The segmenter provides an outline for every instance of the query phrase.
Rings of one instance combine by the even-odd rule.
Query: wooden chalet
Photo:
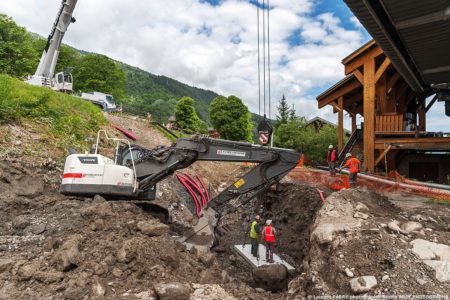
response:
[[[426,115],[436,99],[426,104],[427,94],[416,92],[400,74],[376,42],[372,40],[342,60],[345,70],[345,77],[317,97],[319,109],[331,104],[335,113],[338,113],[338,146],[341,160],[346,152],[352,152],[362,159],[364,169],[373,173],[377,167],[387,172],[394,170],[403,170],[406,176],[412,175],[409,169],[414,168],[414,161],[404,155],[418,155],[418,153],[445,152],[450,152],[450,137],[443,137],[426,131]],[[435,155],[432,162],[436,163],[438,169],[447,168],[447,170],[438,170],[432,174],[421,176],[416,179],[443,181],[440,180],[450,168],[450,155],[441,155],[443,158],[436,159],[440,155]],[[344,112],[351,116],[352,135],[346,145],[343,144],[344,138]],[[401,167],[402,161],[407,161],[409,167]],[[362,117],[363,122],[358,124],[358,115]],[[428,161],[418,158],[419,162]]]

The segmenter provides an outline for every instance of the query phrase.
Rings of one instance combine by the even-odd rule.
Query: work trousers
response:
[[[328,162],[329,170],[331,176],[335,176],[336,174],[336,163],[334,162]]]
[[[354,173],[350,173],[349,176],[349,181],[350,187],[354,187],[356,186],[357,178],[358,173],[356,172]]]
[[[266,242],[265,247],[266,245],[266,261],[273,260],[273,255],[274,247],[275,243],[273,242]]]
[[[254,257],[258,257],[258,239],[256,238],[250,238],[251,246],[251,252]]]

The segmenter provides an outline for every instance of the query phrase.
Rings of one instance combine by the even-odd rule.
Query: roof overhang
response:
[[[415,92],[427,94],[433,84],[450,83],[450,0],[344,0],[348,6],[389,58],[395,67]]]

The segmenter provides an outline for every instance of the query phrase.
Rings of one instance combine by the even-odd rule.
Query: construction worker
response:
[[[335,176],[336,174],[336,166],[337,156],[336,151],[333,146],[334,145],[329,145],[327,155],[327,162],[331,176]]]
[[[266,261],[269,262],[273,263],[273,254],[275,242],[275,236],[276,232],[272,225],[272,220],[268,220],[266,221],[266,225],[264,228],[262,232],[263,239],[265,243],[266,249]]]
[[[357,175],[359,171],[359,169],[361,162],[356,158],[354,156],[353,158],[351,153],[347,153],[345,157],[346,157],[347,160],[343,168],[349,167],[349,173],[350,171],[349,179],[350,187],[355,187],[357,180]]]
[[[258,250],[259,240],[259,236],[260,232],[259,223],[261,219],[259,215],[256,215],[254,220],[251,224],[250,232],[251,252],[254,257],[259,257]]]

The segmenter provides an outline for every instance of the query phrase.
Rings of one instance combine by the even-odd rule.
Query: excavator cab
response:
[[[60,72],[56,74],[55,75],[52,89],[63,92],[70,93],[73,91],[73,78],[71,73]]]

